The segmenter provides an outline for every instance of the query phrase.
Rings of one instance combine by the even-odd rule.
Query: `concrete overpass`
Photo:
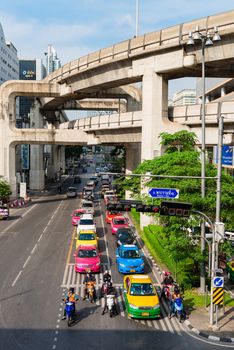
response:
[[[65,65],[42,81],[11,81],[4,84],[0,87],[0,134],[0,175],[6,177],[14,189],[15,178],[14,165],[14,146],[16,142],[28,143],[44,142],[59,142],[63,144],[65,138],[62,133],[66,134],[67,144],[73,141],[73,134],[77,132],[76,143],[90,142],[88,138],[92,138],[92,142],[100,142],[100,135],[107,134],[107,129],[99,130],[85,129],[54,131],[58,126],[54,117],[57,111],[61,110],[77,101],[85,99],[113,97],[126,98],[127,104],[127,111],[131,111],[129,100],[139,103],[139,96],[134,96],[134,91],[127,85],[141,81],[142,87],[142,98],[141,119],[138,115],[139,121],[138,130],[126,123],[129,116],[122,115],[116,123],[125,124],[129,134],[141,141],[141,160],[150,159],[161,154],[161,147],[158,137],[159,133],[163,131],[172,132],[191,127],[186,120],[186,115],[182,116],[173,114],[177,120],[169,120],[168,105],[168,80],[188,76],[201,76],[201,47],[197,45],[193,47],[187,47],[186,43],[190,32],[198,26],[201,32],[213,31],[214,26],[218,28],[222,41],[218,42],[206,49],[206,76],[233,78],[234,50],[234,10],[224,13],[196,20],[137,37],[100,50],[80,58]],[[15,100],[16,96],[32,96],[39,99],[38,104],[32,115],[33,127],[38,130],[34,133],[28,129],[19,132],[15,127]],[[43,117],[54,125],[51,130],[45,131],[43,127]],[[126,134],[121,126],[116,133],[116,140]],[[35,176],[43,177],[43,171],[37,172],[35,169]]]

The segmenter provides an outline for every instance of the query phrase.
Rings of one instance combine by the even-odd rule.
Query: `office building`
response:
[[[17,50],[14,45],[10,42],[6,42],[3,30],[1,23],[0,24],[0,84],[4,83],[5,81],[10,80],[19,79],[19,63],[17,55]]]
[[[173,106],[180,106],[187,105],[196,104],[196,90],[194,89],[185,89],[178,92],[173,95]]]

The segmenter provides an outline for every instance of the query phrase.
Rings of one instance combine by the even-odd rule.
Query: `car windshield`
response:
[[[83,234],[83,233],[79,235],[79,240],[94,240],[95,238],[94,234]]]
[[[81,219],[79,225],[94,225],[94,223],[92,219]]]
[[[93,207],[93,203],[83,203],[82,205],[83,207],[92,208]]]
[[[124,250],[126,251],[122,251],[121,257],[124,258],[129,259],[133,259],[140,258],[140,254],[138,250]]]
[[[156,292],[152,284],[150,283],[133,283],[132,285],[131,283],[130,294],[131,295],[146,296],[144,295],[151,296],[156,295]]]
[[[88,258],[97,257],[98,255],[96,250],[94,249],[90,250],[80,250],[79,249],[78,254],[77,256],[81,258]]]
[[[122,225],[126,224],[126,220],[124,219],[114,219],[114,224],[117,225]]]
[[[69,187],[68,192],[76,192],[76,189],[72,188],[70,188]]]

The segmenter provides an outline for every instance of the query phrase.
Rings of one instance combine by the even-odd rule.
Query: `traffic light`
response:
[[[160,215],[176,216],[185,217],[189,217],[191,211],[192,205],[191,203],[183,202],[176,202],[166,201],[162,201],[161,204],[160,211]]]
[[[107,210],[110,211],[114,211],[118,212],[125,211],[130,212],[131,210],[131,206],[130,204],[116,203],[112,204],[112,203],[107,205]]]
[[[158,213],[160,209],[159,207],[155,205],[141,204],[137,204],[136,207],[136,211],[139,212],[147,212]]]

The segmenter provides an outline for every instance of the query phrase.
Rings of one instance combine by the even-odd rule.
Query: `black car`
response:
[[[126,227],[128,228],[120,228],[116,231],[116,235],[115,237],[117,246],[125,244],[136,244],[136,236],[134,230],[130,227]]]
[[[77,175],[75,176],[74,177],[74,183],[81,183],[81,177]]]

